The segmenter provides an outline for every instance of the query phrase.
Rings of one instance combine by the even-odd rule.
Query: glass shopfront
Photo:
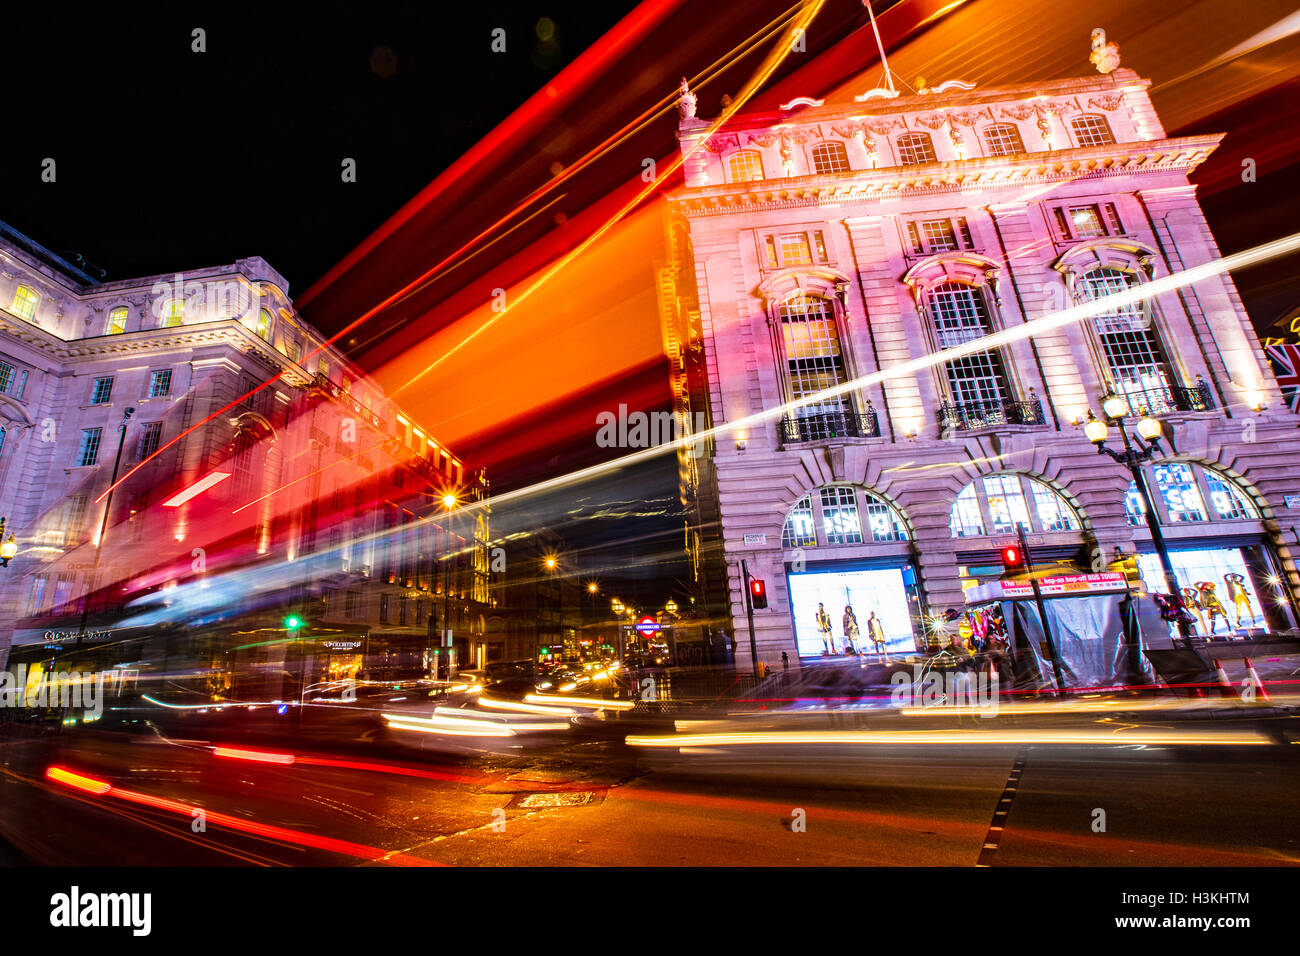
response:
[[[1270,584],[1277,579],[1271,570],[1269,558],[1262,544],[1240,547],[1208,547],[1170,551],[1170,558],[1186,605],[1194,616],[1193,631],[1197,636],[1255,636],[1269,633],[1286,623],[1278,620],[1279,590]],[[1138,554],[1138,570],[1148,590],[1167,593],[1162,567],[1156,554]]]
[[[790,573],[787,578],[799,656],[807,658],[848,654],[879,655],[910,655],[917,650],[917,636],[920,632],[920,609],[914,571],[910,565],[887,567],[862,567]]]

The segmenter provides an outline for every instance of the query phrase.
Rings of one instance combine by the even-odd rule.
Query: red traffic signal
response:
[[[768,607],[765,584],[763,580],[754,578],[749,580],[749,589],[752,609],[762,609]]]
[[[1019,546],[1013,545],[1009,545],[1001,549],[1001,559],[1005,572],[1024,570],[1025,565],[1023,553]]]

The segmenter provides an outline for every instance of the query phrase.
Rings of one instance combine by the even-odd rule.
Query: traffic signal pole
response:
[[[754,610],[752,604],[750,585],[750,576],[748,572],[746,559],[742,559],[742,587],[745,598],[752,663],[755,679],[759,679],[759,674],[754,623]]]
[[[1034,571],[1033,563],[1027,544],[1023,525],[1017,524],[1017,532],[1022,560],[1029,577],[1044,635],[1051,655],[1056,686],[1056,695],[1060,696],[1064,693],[1065,685],[1063,673],[1059,659],[1058,647],[1049,624],[1044,601],[1039,583]]]

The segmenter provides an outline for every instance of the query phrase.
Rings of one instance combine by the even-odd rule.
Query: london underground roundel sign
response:
[[[647,615],[639,619],[634,627],[638,633],[645,635],[651,635],[659,632],[661,628],[659,624],[653,616]]]

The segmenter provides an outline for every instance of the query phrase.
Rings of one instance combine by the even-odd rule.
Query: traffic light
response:
[[[765,609],[768,605],[765,584],[762,579],[751,578],[749,582],[749,588],[752,609]]]
[[[1005,574],[1025,571],[1024,555],[1019,545],[1009,545],[1001,548],[1001,558]]]
[[[285,629],[292,635],[296,635],[298,630],[305,624],[299,616],[292,614],[285,617],[283,624]]]

